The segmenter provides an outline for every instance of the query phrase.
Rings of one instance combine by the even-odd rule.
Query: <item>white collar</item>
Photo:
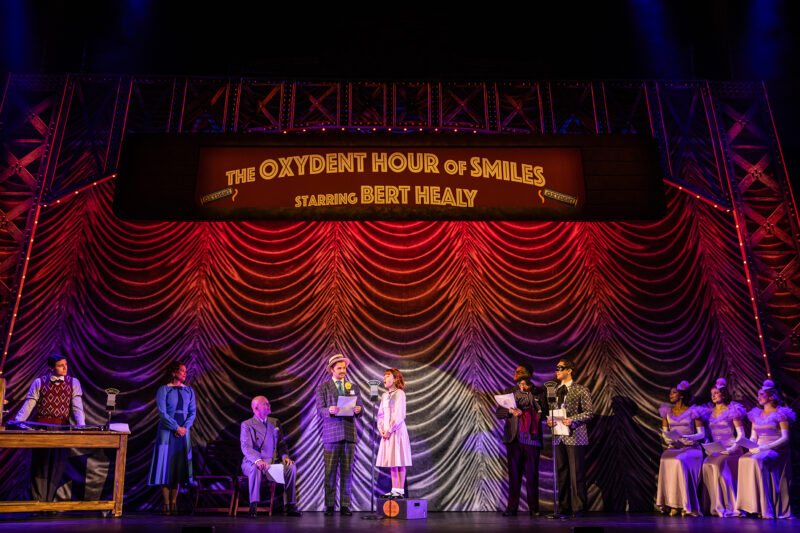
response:
[[[67,376],[56,376],[51,374],[50,379],[51,382],[61,381],[65,381],[65,377]]]
[[[254,418],[259,421],[265,424],[265,425],[267,424],[267,420],[266,418],[262,420],[257,416],[254,415]]]
[[[573,384],[573,380],[571,379],[567,382],[560,384],[567,387],[568,388],[570,388]]]
[[[334,377],[332,377],[332,381],[335,383],[341,381],[343,385],[346,381],[346,377],[341,379],[342,380],[338,380]]]

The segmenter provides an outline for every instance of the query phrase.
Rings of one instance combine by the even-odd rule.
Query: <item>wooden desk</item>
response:
[[[122,515],[123,495],[128,433],[105,431],[46,431],[0,430],[0,448],[116,448],[116,460],[113,499],[106,501],[76,501],[46,502],[28,501],[0,502],[0,513],[84,510],[111,510],[116,518]]]

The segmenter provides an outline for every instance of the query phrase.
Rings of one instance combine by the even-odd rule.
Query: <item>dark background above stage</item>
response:
[[[226,2],[223,10],[200,7],[197,3],[145,0],[72,2],[65,0],[49,1],[3,0],[0,15],[0,71],[27,73],[81,72],[247,76],[286,78],[495,79],[654,79],[765,80],[790,177],[797,188],[800,160],[800,135],[794,125],[800,118],[793,98],[800,90],[793,68],[800,46],[797,32],[791,31],[791,3],[787,0],[751,1],[675,1],[639,0],[522,5],[492,4],[477,12],[460,5],[432,8],[430,3],[403,3],[381,8],[369,3],[357,8],[289,6],[274,3]]]

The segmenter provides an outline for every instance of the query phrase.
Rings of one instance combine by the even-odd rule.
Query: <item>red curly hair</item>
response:
[[[394,385],[396,389],[402,390],[405,388],[405,384],[404,379],[402,375],[399,370],[395,368],[385,370],[384,375],[388,373],[394,377]]]

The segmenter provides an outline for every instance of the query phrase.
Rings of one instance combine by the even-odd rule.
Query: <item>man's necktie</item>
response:
[[[339,395],[344,395],[344,391],[342,386],[342,382],[338,380],[337,379],[336,383]]]
[[[559,405],[563,405],[567,394],[567,388],[565,385],[561,385],[557,390],[557,396],[558,400],[557,400]]]

